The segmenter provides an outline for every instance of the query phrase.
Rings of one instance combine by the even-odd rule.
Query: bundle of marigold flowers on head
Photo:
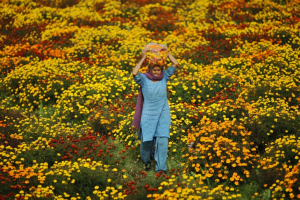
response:
[[[159,44],[151,42],[145,46],[146,52],[146,62],[151,66],[157,65],[161,66],[165,65],[165,63],[167,59],[167,53],[168,55],[167,46],[164,44]]]

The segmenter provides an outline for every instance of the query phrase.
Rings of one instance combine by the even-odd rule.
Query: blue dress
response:
[[[134,78],[135,82],[141,86],[144,99],[143,107],[141,117],[141,122],[140,127],[143,141],[141,142],[152,141],[154,137],[165,137],[170,138],[170,129],[171,123],[170,110],[167,97],[167,82],[174,73],[177,68],[171,66],[163,72],[164,76],[162,80],[155,82],[153,82],[149,79],[144,74],[138,73]]]

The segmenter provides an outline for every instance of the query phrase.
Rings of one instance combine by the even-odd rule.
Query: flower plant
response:
[[[72,0],[11,0],[1,2],[0,27],[0,199],[203,199],[300,199],[299,171],[300,103],[300,65],[299,0],[239,0],[233,1],[193,0]],[[140,141],[132,124],[139,87],[133,80],[131,73],[141,54],[142,48],[150,42],[166,44],[170,52],[177,57],[181,65],[168,83],[167,92],[171,114],[171,122],[167,164],[168,172],[154,172],[155,160],[150,171],[145,172],[139,155]],[[148,67],[143,65],[142,72],[146,72]],[[166,69],[172,63],[166,62]]]

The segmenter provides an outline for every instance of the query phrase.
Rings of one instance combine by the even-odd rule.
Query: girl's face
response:
[[[154,66],[151,71],[152,74],[157,77],[158,76],[161,74],[161,68],[158,66]]]

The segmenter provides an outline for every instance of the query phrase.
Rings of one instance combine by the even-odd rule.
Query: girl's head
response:
[[[157,65],[153,65],[155,66],[149,66],[149,72],[150,72],[155,76],[157,77],[161,75],[159,74],[161,74],[163,70],[163,66]]]

